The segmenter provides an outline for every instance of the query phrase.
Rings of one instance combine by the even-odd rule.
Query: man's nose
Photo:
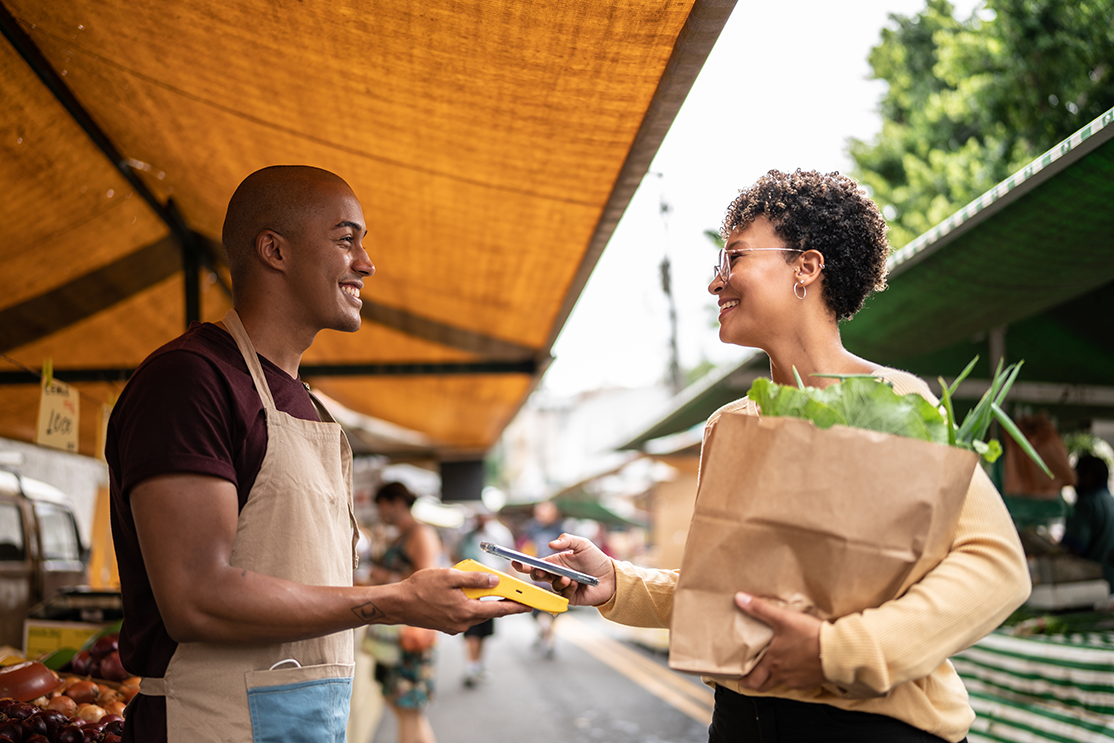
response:
[[[353,269],[362,274],[369,277],[375,274],[375,267],[370,258],[366,250],[361,249],[354,264]]]

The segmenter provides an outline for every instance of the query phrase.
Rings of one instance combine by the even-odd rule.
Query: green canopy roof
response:
[[[1114,419],[1114,220],[1114,113],[1112,109],[896,253],[890,259],[889,289],[871,297],[856,318],[840,327],[844,344],[850,351],[880,363],[908,370],[930,380],[954,377],[977,354],[981,360],[960,395],[975,400],[982,392],[996,358],[1025,362],[1010,401],[1051,413],[1065,430],[1095,418]],[[646,441],[684,430],[705,420],[717,407],[744,394],[754,377],[768,373],[767,357],[760,353],[680,394],[666,416],[619,448],[641,448]]]

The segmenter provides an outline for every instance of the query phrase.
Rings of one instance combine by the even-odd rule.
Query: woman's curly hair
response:
[[[757,217],[765,216],[789,248],[820,251],[824,258],[823,298],[838,320],[850,319],[861,309],[867,296],[886,287],[886,262],[891,252],[886,238],[887,226],[875,203],[866,196],[853,179],[835,172],[826,174],[798,169],[790,174],[772,170],[739,195],[728,208],[720,234],[726,240],[734,229],[751,224]],[[787,254],[787,263],[795,259],[795,254]]]

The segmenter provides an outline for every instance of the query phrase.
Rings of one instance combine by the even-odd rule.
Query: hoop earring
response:
[[[807,297],[807,287],[804,286],[803,282],[794,284],[793,289],[793,293],[798,299],[803,300]],[[800,288],[802,292],[798,293],[798,288]]]

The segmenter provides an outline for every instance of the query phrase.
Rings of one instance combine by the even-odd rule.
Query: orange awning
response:
[[[257,0],[166,2],[1,0],[0,21],[7,43],[0,44],[0,185],[6,197],[0,201],[0,437],[32,440],[39,392],[34,374],[49,356],[57,377],[82,391],[81,453],[94,453],[99,403],[109,403],[145,355],[184,330],[188,313],[216,321],[230,305],[219,237],[226,201],[243,176],[267,164],[311,164],[345,177],[361,200],[370,229],[366,244],[378,271],[365,289],[364,325],[355,335],[324,331],[303,359],[303,378],[346,409],[416,434],[404,446],[371,436],[362,448],[387,454],[419,450],[443,458],[474,456],[491,447],[545,370],[553,343],[729,14],[733,1],[523,3],[493,0],[448,4],[349,0],[279,4]]]

